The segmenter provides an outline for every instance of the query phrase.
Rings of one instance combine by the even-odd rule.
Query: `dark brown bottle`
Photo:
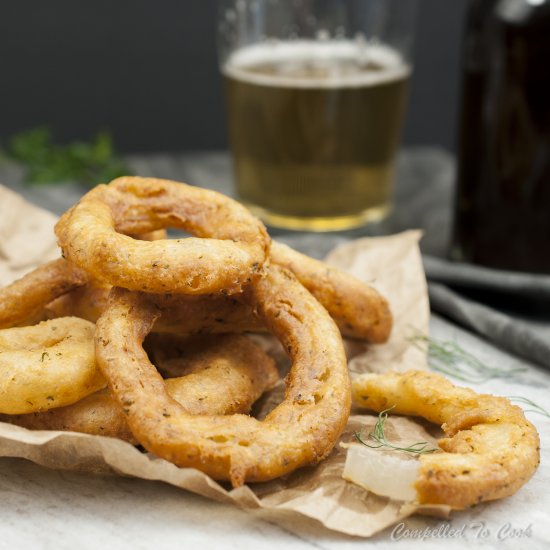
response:
[[[502,269],[550,273],[550,0],[474,0],[470,6],[466,26],[463,67],[462,104],[454,232],[451,254],[453,258]]]

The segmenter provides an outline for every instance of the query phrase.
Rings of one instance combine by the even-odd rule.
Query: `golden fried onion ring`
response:
[[[196,467],[218,480],[230,480],[235,488],[247,481],[264,481],[286,474],[302,466],[319,462],[331,451],[345,426],[350,412],[350,388],[346,360],[340,335],[336,326],[326,311],[297,281],[290,272],[274,267],[250,288],[251,299],[260,318],[282,343],[294,362],[288,377],[285,400],[261,421],[245,415],[217,416],[191,416],[175,401],[167,395],[162,378],[148,360],[141,343],[160,314],[150,296],[118,288],[112,289],[109,306],[98,321],[96,336],[96,358],[120,407],[124,410],[131,430],[138,441],[151,452],[182,467]]]
[[[88,282],[88,276],[85,271],[61,258],[40,266],[9,285],[0,289],[0,329],[21,325],[31,325],[43,319],[42,312],[49,303],[65,296],[72,291],[80,288]],[[153,232],[134,236],[137,239],[149,241],[166,238],[166,230],[158,230]],[[76,314],[68,313],[60,316],[83,316]],[[93,322],[97,319],[84,318]]]
[[[179,347],[185,350],[173,358],[170,353],[163,360],[163,370],[177,371],[178,377],[165,380],[167,393],[180,404],[188,414],[221,414],[248,413],[254,402],[279,379],[273,360],[246,336],[229,334],[213,338],[201,338],[197,341],[178,338]],[[72,405],[38,413],[8,416],[0,415],[0,420],[35,430],[61,430],[113,437],[136,443],[135,439],[130,431],[124,414],[113,399],[109,390],[105,389],[94,393]]]
[[[17,414],[41,411],[74,403],[106,385],[103,375],[96,367],[93,339],[95,328],[93,324],[87,321],[72,317],[68,317],[43,322],[34,326],[4,329],[0,331],[0,413]]]
[[[174,295],[156,295],[157,306],[162,310],[163,314],[155,324],[152,332],[176,334],[231,333],[238,332],[264,330],[254,315],[249,304],[243,303],[238,297],[226,296],[218,294],[211,296],[196,296]],[[111,286],[94,280],[49,304],[45,310],[45,315],[49,318],[54,318],[72,315],[96,322],[107,306]]]
[[[85,284],[88,278],[85,272],[62,259],[58,259],[44,264],[21,278],[0,290],[0,329],[10,327],[27,322],[31,324],[49,302]]]
[[[392,317],[386,300],[375,290],[365,283],[339,270],[313,259],[279,243],[273,242],[271,255],[272,261],[292,271],[303,285],[314,295],[333,317],[344,336],[363,339],[380,344],[388,339],[392,325]],[[184,333],[252,331],[263,330],[260,322],[252,315],[251,306],[232,297],[216,295],[206,299],[202,297],[172,296],[163,301],[163,314],[154,327],[154,332],[169,332]],[[110,285],[92,280],[87,286],[79,288],[48,305],[47,315],[52,316],[74,315],[95,322],[106,306]]]
[[[384,343],[389,337],[393,322],[388,303],[374,288],[352,276],[327,264],[300,253],[281,243],[272,242],[271,257],[272,262],[282,266],[293,272],[301,283],[322,303],[334,319],[344,335],[350,337],[363,339],[375,343]]]
[[[160,293],[169,292],[195,295],[217,292],[231,294],[240,292],[243,286],[259,275],[269,252],[270,240],[262,223],[251,215],[245,207],[220,193],[166,180],[151,178],[121,177],[106,185],[99,185],[86,194],[80,201],[62,216],[55,229],[59,244],[66,258],[98,279],[127,289]],[[201,238],[172,239],[143,242],[133,239],[127,235],[149,232],[166,227],[174,227],[188,231]]]
[[[534,473],[539,463],[539,437],[535,428],[526,418],[521,408],[511,404],[508,399],[485,394],[478,394],[471,389],[455,386],[443,376],[423,371],[409,371],[404,373],[368,374],[359,377],[351,383],[354,404],[379,412],[393,406],[392,413],[420,416],[441,426],[447,436],[439,441],[439,446],[445,452],[421,455],[419,472],[415,485],[418,502],[422,504],[444,504],[460,509],[485,501],[506,497],[516,492]]]

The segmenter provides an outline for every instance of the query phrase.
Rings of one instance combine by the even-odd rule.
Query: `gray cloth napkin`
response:
[[[439,258],[424,255],[424,264],[429,284],[429,296],[432,310],[484,336],[501,347],[550,368],[550,276],[502,271],[485,268],[472,265],[449,262]]]

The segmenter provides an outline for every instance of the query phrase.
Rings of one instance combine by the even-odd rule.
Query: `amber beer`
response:
[[[381,219],[389,212],[394,168],[394,159],[403,120],[409,69],[396,51],[381,45],[369,45],[343,41],[335,42],[296,41],[252,46],[236,51],[223,68],[226,85],[230,139],[233,154],[237,191],[241,199],[269,223],[280,227],[323,230],[350,228]]]

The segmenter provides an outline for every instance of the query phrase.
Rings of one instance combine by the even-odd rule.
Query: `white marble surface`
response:
[[[391,528],[367,541],[344,536],[324,530],[315,524],[289,519],[284,526],[276,525],[254,514],[213,502],[164,484],[128,478],[97,476],[48,470],[19,459],[0,458],[0,549],[38,548],[51,549],[79,548],[132,549],[151,548],[253,548],[257,550],[279,546],[291,548],[361,548],[367,545],[374,548],[464,548],[465,544],[477,548],[526,548],[536,550],[550,547],[550,418],[529,413],[541,434],[541,466],[533,479],[513,497],[456,514],[448,522],[415,516],[403,522],[408,530],[432,529],[421,542],[411,536],[421,531],[408,532],[409,536],[395,541]],[[492,380],[479,387],[479,391],[504,395],[523,395],[550,409],[550,373],[500,351],[491,345],[438,317],[433,317],[431,324],[432,335],[439,339],[456,339],[461,346],[490,364],[502,367],[524,365],[528,370],[513,380]],[[424,193],[409,197],[406,189],[397,189],[397,202],[405,206],[414,201],[426,215],[414,224],[426,228],[425,250],[435,253],[444,247],[445,211],[440,208],[441,200],[447,201],[452,180],[452,162],[444,153],[420,151],[430,162],[412,164],[405,156],[401,163],[401,171],[429,169],[435,183]],[[135,172],[183,179],[207,186],[213,179],[218,189],[229,190],[228,161],[226,156],[199,156],[181,161],[169,156],[158,156],[154,159],[133,159]],[[16,184],[17,172],[0,171],[0,180],[24,192],[35,202],[60,213],[83,191],[77,187],[29,189]],[[315,236],[300,240],[302,247],[319,256],[346,237],[335,235],[321,239]],[[414,221],[399,216],[390,221],[390,229],[394,231],[410,226]],[[459,538],[449,538],[449,527],[464,531]],[[505,531],[508,524],[517,531],[515,538]]]

